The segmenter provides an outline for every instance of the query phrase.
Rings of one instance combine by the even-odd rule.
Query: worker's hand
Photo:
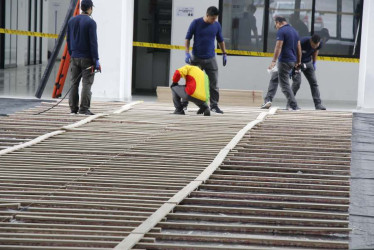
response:
[[[223,66],[226,66],[227,62],[227,54],[223,54]]]
[[[316,62],[313,62],[313,67],[316,72]]]
[[[96,60],[95,66],[95,70],[96,70],[100,72],[101,72],[101,66],[99,60]]]
[[[269,66],[268,68],[269,70],[273,69],[276,65],[276,62],[273,61]]]
[[[173,82],[170,87],[171,88],[172,88],[179,85],[178,83]]]
[[[185,61],[187,64],[191,64],[191,59],[192,61],[191,57],[191,54],[188,52],[186,52],[185,55]]]

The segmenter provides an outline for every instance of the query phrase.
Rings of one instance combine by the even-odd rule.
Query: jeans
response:
[[[82,112],[89,110],[91,101],[91,94],[92,96],[91,88],[94,81],[94,74],[91,73],[91,69],[86,69],[94,65],[92,59],[88,58],[71,58],[71,82],[72,86],[69,98],[69,105],[72,112],[77,112],[78,110]],[[81,103],[79,108],[79,85],[82,78],[82,82]]]
[[[172,92],[173,102],[176,109],[180,111],[180,110],[184,110],[183,109],[182,99],[184,101],[190,101],[194,103],[200,108],[204,106],[207,106],[206,102],[203,101],[190,96],[186,93],[185,89],[185,85],[180,85],[172,87]]]
[[[295,63],[293,62],[287,62],[289,63],[282,62],[278,62],[277,67],[278,65],[278,72],[276,72],[272,73],[271,78],[269,85],[267,94],[265,98],[265,102],[269,102],[268,101],[272,102],[275,95],[277,91],[278,85],[278,83],[281,87],[282,91],[286,97],[289,104],[291,108],[295,109],[298,107],[294,94],[291,89],[289,82],[289,74],[295,65]]]
[[[215,57],[208,59],[202,59],[195,56],[193,56],[191,64],[197,66],[198,66],[203,70],[205,71],[209,78],[210,88],[210,107],[212,108],[218,106],[219,98],[218,77],[218,67],[217,62]]]
[[[307,79],[309,83],[312,95],[312,96],[315,106],[321,104],[321,100],[320,95],[319,88],[316,77],[315,72],[312,61],[311,61],[307,63],[306,64],[306,68],[303,72],[304,75]],[[295,96],[300,87],[301,83],[301,74],[295,74],[295,76],[293,76],[293,79],[292,90]]]

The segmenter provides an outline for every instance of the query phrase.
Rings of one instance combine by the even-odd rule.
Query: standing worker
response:
[[[275,26],[278,31],[277,34],[277,41],[275,47],[273,59],[268,69],[271,70],[277,65],[277,72],[273,72],[270,80],[267,94],[264,100],[265,101],[261,108],[270,108],[278,87],[278,83],[279,83],[283,92],[287,99],[291,109],[295,111],[300,110],[297,104],[296,100],[289,84],[289,74],[294,67],[300,67],[301,61],[301,46],[298,34],[296,30],[287,23],[284,17],[277,16],[275,19]]]
[[[301,68],[303,73],[307,79],[309,83],[316,111],[317,110],[327,110],[322,104],[320,96],[319,87],[317,83],[316,74],[315,75],[317,57],[320,49],[322,48],[323,44],[321,41],[321,37],[315,34],[311,38],[310,36],[301,38],[300,40],[302,51],[302,57],[301,62],[306,66]],[[295,96],[300,87],[301,83],[301,74],[294,74],[292,78],[293,78],[292,90]]]
[[[210,84],[210,110],[216,113],[223,114],[223,111],[218,106],[219,99],[218,76],[218,68],[215,51],[215,39],[217,40],[223,55],[223,66],[225,66],[227,62],[227,57],[224,40],[222,34],[222,30],[221,26],[217,21],[219,10],[213,6],[207,9],[206,16],[194,20],[191,24],[187,32],[185,44],[186,52],[185,51],[186,56],[185,61],[186,63],[198,66],[205,71],[209,78]],[[192,57],[189,51],[190,47],[190,40],[194,37],[193,52],[192,50],[193,56]],[[185,108],[188,103],[184,103]]]
[[[77,114],[94,115],[90,110],[91,94],[91,88],[94,81],[94,77],[93,70],[95,69],[101,71],[98,52],[97,33],[97,26],[95,21],[91,17],[93,10],[93,4],[92,0],[81,0],[81,7],[82,13],[79,15],[70,19],[68,23],[67,38],[67,42],[69,53],[71,57],[71,81],[72,87],[69,99],[69,105],[72,113]],[[81,103],[79,107],[79,85],[81,78],[83,78],[82,83]]]

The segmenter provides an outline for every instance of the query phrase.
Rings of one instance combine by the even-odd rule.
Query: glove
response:
[[[316,62],[313,62],[313,67],[316,72]]]
[[[187,64],[191,64],[191,54],[188,52],[185,53],[186,58],[185,56],[185,61]]]
[[[223,54],[223,66],[226,66],[227,62],[227,54]]]
[[[170,87],[171,88],[172,88],[179,85],[178,83],[173,82]]]
[[[96,60],[95,69],[96,70],[101,72],[101,66],[99,60]]]

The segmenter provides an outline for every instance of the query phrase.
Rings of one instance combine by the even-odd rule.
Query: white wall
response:
[[[217,56],[219,68],[219,78],[218,85],[222,89],[262,90],[266,94],[270,77],[266,70],[271,61],[271,58],[232,56],[229,55],[226,67],[222,67],[222,56]],[[322,100],[346,101],[353,102],[357,101],[358,85],[358,75],[359,65],[356,63],[347,63],[323,61],[317,62],[317,78],[319,83]],[[172,34],[172,44],[179,45],[184,45],[185,36],[190,23],[195,18],[205,15],[207,7],[214,5],[218,7],[218,0],[193,0],[189,1],[177,0],[173,0],[173,7]],[[179,51],[173,50],[171,54],[171,64],[170,75],[172,75],[176,69],[184,64],[185,51]],[[312,100],[309,84],[303,76],[301,88],[297,95],[297,99],[304,100]],[[196,13],[195,17],[177,17],[175,12],[178,7],[194,7]],[[284,95],[279,89],[275,98],[285,99]]]
[[[94,6],[93,17],[97,24],[99,55],[102,68],[102,74],[96,74],[92,90],[94,99],[117,100],[127,100],[131,99],[132,59],[133,24],[134,12],[134,0],[111,0],[109,6],[107,1],[94,1]],[[115,11],[112,7],[115,6]]]
[[[374,31],[372,26],[374,22],[374,5],[373,1],[364,1],[363,22],[361,45],[361,53],[360,70],[359,81],[358,102],[357,109],[369,109],[374,110],[374,60],[373,56],[374,50],[373,46],[374,40]]]

